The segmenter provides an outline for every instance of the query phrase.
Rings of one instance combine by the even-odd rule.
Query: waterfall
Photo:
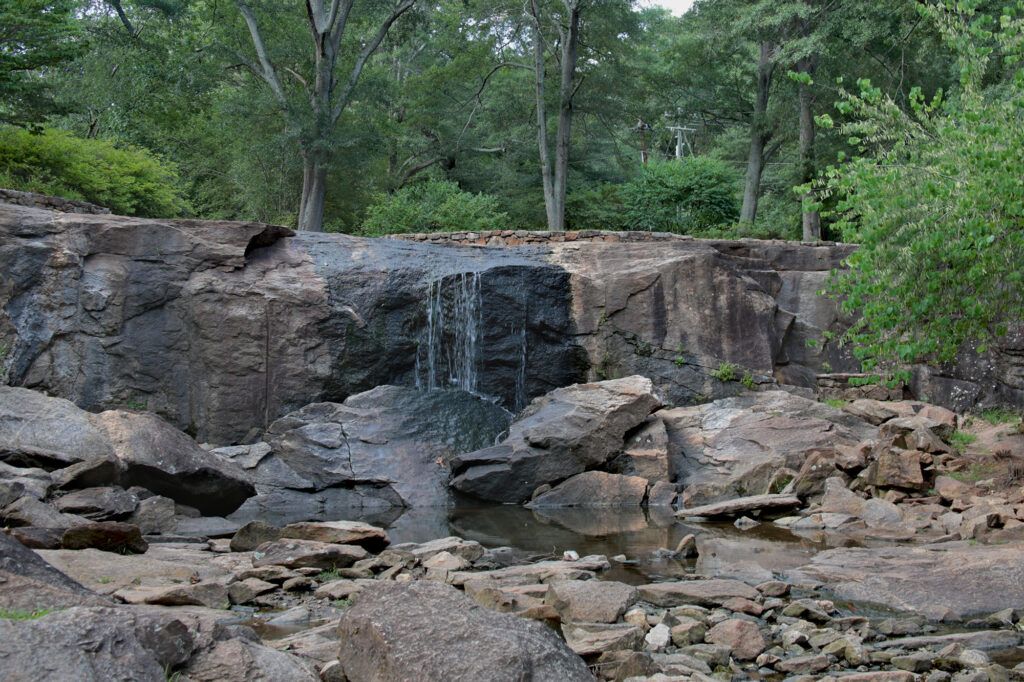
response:
[[[527,403],[526,382],[527,356],[527,345],[526,324],[524,319],[523,324],[519,331],[519,336],[518,343],[519,347],[518,362],[516,374],[513,411],[517,412],[523,409]]]
[[[426,294],[426,326],[417,349],[415,361],[417,388],[430,389],[457,387],[476,394],[478,383],[478,343],[480,336],[481,314],[481,274],[471,271],[428,282]]]

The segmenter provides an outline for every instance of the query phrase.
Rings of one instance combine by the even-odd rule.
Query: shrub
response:
[[[362,227],[362,234],[375,235],[405,233],[447,231],[480,231],[506,228],[508,216],[499,210],[497,198],[491,196],[462,191],[456,183],[448,181],[430,180],[400,189],[393,193],[377,195],[367,210],[367,216]]]
[[[569,230],[598,230],[621,231],[629,229],[628,221],[623,203],[622,186],[614,184],[608,183],[569,193],[566,200],[566,225]]]
[[[48,129],[37,134],[15,127],[0,127],[0,187],[53,195],[95,203],[109,208],[116,214],[152,217],[168,217],[180,215],[188,208],[179,188],[179,181],[175,169],[144,149],[127,146],[118,146],[107,140],[79,138],[65,131]]]
[[[738,174],[724,162],[708,157],[689,157],[682,161],[658,162],[646,165],[638,177],[624,185],[621,191],[628,229],[695,233],[734,222],[739,216]]]
[[[736,381],[738,379],[740,367],[734,363],[726,362],[721,362],[717,369],[713,370],[709,373],[712,377],[722,382]]]

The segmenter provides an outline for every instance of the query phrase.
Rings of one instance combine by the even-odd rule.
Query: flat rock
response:
[[[205,581],[192,584],[189,583],[164,587],[142,587],[121,589],[114,593],[115,597],[131,604],[146,604],[166,606],[203,606],[214,609],[226,609],[231,604],[227,587],[221,581]]]
[[[797,570],[795,574],[822,581],[839,598],[884,604],[892,608],[919,613],[933,619],[961,619],[969,616],[984,615],[1009,607],[1024,608],[1024,544],[974,545],[966,543],[943,543],[917,547],[842,548],[823,551],[815,556],[810,563]]]
[[[802,505],[800,498],[794,495],[774,494],[766,494],[739,498],[693,507],[688,507],[678,511],[677,516],[684,518],[709,517],[733,517],[752,512],[766,511],[786,509]]]
[[[454,477],[451,485],[461,492],[487,500],[520,503],[527,501],[539,486],[556,482],[602,465],[621,451],[626,433],[643,423],[660,404],[649,379],[637,375],[624,378],[559,388],[533,401],[509,428],[509,435],[498,445],[459,456],[452,461]]]
[[[350,682],[367,682],[381,680],[465,681],[486,679],[495,682],[518,682],[522,680],[581,681],[594,679],[584,662],[553,632],[544,625],[515,616],[493,612],[477,605],[455,588],[428,581],[418,581],[406,584],[381,583],[363,591],[355,604],[343,613],[339,625],[340,647],[338,657]]]
[[[57,529],[67,529],[77,525],[91,523],[85,517],[61,512],[51,505],[29,496],[23,496],[2,510],[0,516],[7,526],[28,526]]]
[[[2,585],[0,592],[0,608],[27,612],[75,606],[88,606],[109,605],[109,601],[89,590],[78,582],[48,563],[38,554],[7,535],[0,532],[0,581]]]
[[[114,487],[96,487],[73,491],[59,498],[54,502],[57,509],[65,513],[80,515],[95,521],[118,520],[124,520],[134,512],[139,502],[138,497],[122,488]]]
[[[730,598],[739,597],[754,600],[759,594],[755,588],[737,580],[711,578],[713,579],[652,583],[638,587],[640,600],[645,601],[660,607],[671,607],[692,604],[704,606],[718,606]]]
[[[640,507],[646,497],[648,482],[646,478],[607,473],[600,471],[588,471],[573,476],[532,500],[527,506],[533,508],[566,507],[581,507],[585,508],[602,507]]]
[[[506,584],[526,584],[547,583],[559,580],[585,580],[595,577],[595,572],[609,569],[610,565],[605,556],[593,555],[580,558],[574,561],[552,560],[485,571],[466,571],[450,573],[447,580],[458,587],[469,581],[490,581]]]
[[[548,584],[546,602],[554,607],[564,621],[575,622],[614,623],[622,616],[626,609],[634,604],[638,597],[637,589],[630,585],[613,581],[585,580],[587,581],[559,581]]]
[[[309,540],[328,543],[357,545],[377,554],[388,546],[389,540],[387,533],[381,528],[365,523],[354,521],[334,521],[330,522],[302,522],[290,524],[281,529],[280,538]]]
[[[367,550],[354,545],[342,545],[303,540],[283,539],[262,544],[254,553],[253,566],[257,568],[263,566],[276,565],[294,569],[307,567],[328,570],[347,567],[368,556]]]
[[[644,641],[644,632],[640,627],[629,624],[578,624],[568,623],[563,625],[562,632],[567,644],[576,654],[587,657],[612,651],[634,650],[641,647]]]

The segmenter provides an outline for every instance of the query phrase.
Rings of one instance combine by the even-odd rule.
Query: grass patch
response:
[[[976,483],[982,480],[993,477],[997,472],[997,468],[991,464],[974,463],[964,470],[949,473],[948,475],[956,480],[966,483]]]
[[[340,609],[348,608],[351,604],[351,600],[347,599],[338,599],[331,602],[333,607]]]
[[[20,621],[34,620],[45,616],[53,612],[53,609],[43,609],[32,611],[13,609],[0,609],[0,619]]]
[[[977,436],[963,431],[955,431],[949,439],[949,444],[957,450],[957,451],[962,452],[965,448],[973,443],[977,440]]]
[[[1011,410],[1003,408],[988,408],[978,413],[979,417],[992,425],[1009,424],[1020,422],[1022,418],[1020,414]]]
[[[337,568],[332,568],[334,569],[325,570],[316,575],[315,580],[322,583],[335,581],[343,578]]]
[[[111,577],[107,576],[103,576],[99,578],[98,578],[97,582],[100,584],[108,584],[112,582],[113,580]]]
[[[836,409],[840,409],[846,405],[846,401],[838,398],[829,398],[822,401],[825,404],[831,407]]]

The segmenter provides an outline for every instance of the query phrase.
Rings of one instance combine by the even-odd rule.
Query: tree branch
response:
[[[332,125],[336,123],[347,104],[356,86],[367,61],[379,47],[393,24],[399,17],[413,7],[417,0],[403,0],[380,27],[374,37],[364,47],[358,55],[349,78],[334,107],[331,118]],[[340,30],[338,34],[340,40]]]
[[[241,0],[236,0],[236,4],[248,27],[261,67],[259,74],[267,83],[282,106],[286,104],[285,95],[273,65],[270,60],[253,12],[246,3]]]

